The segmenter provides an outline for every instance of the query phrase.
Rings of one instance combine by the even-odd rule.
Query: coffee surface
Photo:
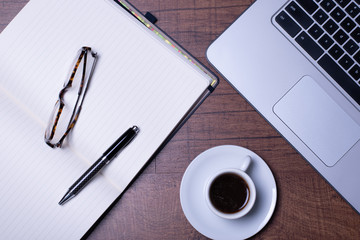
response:
[[[249,188],[245,180],[240,176],[236,174],[232,173],[224,173],[215,178],[211,184],[209,191],[210,200],[214,207],[221,212],[226,213],[235,213],[240,211],[247,205],[250,193]]]

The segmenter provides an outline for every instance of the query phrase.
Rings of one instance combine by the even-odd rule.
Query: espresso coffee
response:
[[[244,179],[240,176],[234,173],[223,173],[214,179],[210,186],[209,192],[209,196],[211,203],[218,211],[229,214],[238,212],[242,210],[247,204],[249,200],[250,192],[248,185]]]

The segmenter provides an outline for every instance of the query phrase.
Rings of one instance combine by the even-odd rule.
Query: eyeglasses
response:
[[[61,147],[65,139],[74,127],[78,119],[81,110],[85,95],[97,61],[97,53],[92,51],[90,47],[82,47],[78,52],[73,65],[74,67],[70,75],[66,80],[62,89],[59,93],[59,97],[51,114],[44,138],[45,142],[52,148]]]

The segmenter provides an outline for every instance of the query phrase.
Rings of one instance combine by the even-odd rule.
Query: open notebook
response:
[[[149,23],[126,2],[119,3],[109,0],[31,0],[18,15],[0,35],[0,190],[0,236],[4,239],[77,239],[82,237],[111,204],[124,190],[144,165],[172,135],[217,84],[217,78],[206,70],[169,39],[157,28]],[[82,46],[91,46],[100,56],[84,102],[82,112],[66,147],[59,149],[52,149],[44,143],[43,137],[49,116],[77,51]],[[126,130],[133,125],[139,126],[141,131],[131,144],[109,165],[75,198],[63,206],[59,206],[58,202],[73,182]]]

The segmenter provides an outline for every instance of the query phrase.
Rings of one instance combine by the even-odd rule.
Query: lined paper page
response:
[[[185,58],[159,40],[157,36],[122,9],[107,0],[92,1],[90,5],[87,0],[67,0],[33,0],[26,7],[32,10],[23,11],[0,36],[0,46],[9,45],[1,48],[0,62],[3,87],[13,93],[39,117],[45,124],[52,109],[77,50],[84,45],[91,46],[99,55],[98,63],[86,97],[80,117],[72,135],[70,146],[91,165],[125,130],[133,125],[138,125],[141,133],[103,173],[122,191],[186,113],[209,84],[209,80],[193,68]],[[21,26],[26,23],[26,27]]]
[[[42,139],[43,134],[41,125],[29,117],[21,106],[17,104],[0,87],[0,124],[1,128],[0,151],[0,174],[1,178],[0,185],[1,192],[0,199],[0,233],[2,239],[79,239],[101,215],[120,193],[109,185],[101,175],[95,178],[93,182],[68,204],[63,206],[57,204],[69,187],[88,167],[70,151],[55,151],[45,145]]]
[[[0,214],[5,216],[0,231],[10,238],[25,236],[38,239],[64,236],[65,231],[69,238],[79,238],[95,221],[106,208],[119,195],[191,108],[194,103],[209,85],[209,80],[192,66],[187,60],[162,41],[152,32],[125,11],[107,0],[32,0],[0,36],[0,102],[1,114],[0,127],[2,135],[0,147],[2,173],[1,190],[5,189],[0,197],[1,210]],[[43,141],[45,126],[64,81],[67,76],[76,53],[81,46],[90,46],[98,53],[99,59],[83,105],[82,111],[74,130],[70,136],[67,148],[52,150]],[[75,198],[63,207],[59,207],[57,203],[67,189],[88,166],[98,159],[105,150],[125,131],[134,124],[140,128],[140,133],[128,147],[110,164],[104,170],[100,176]],[[10,190],[9,185],[16,186],[16,191]]]

